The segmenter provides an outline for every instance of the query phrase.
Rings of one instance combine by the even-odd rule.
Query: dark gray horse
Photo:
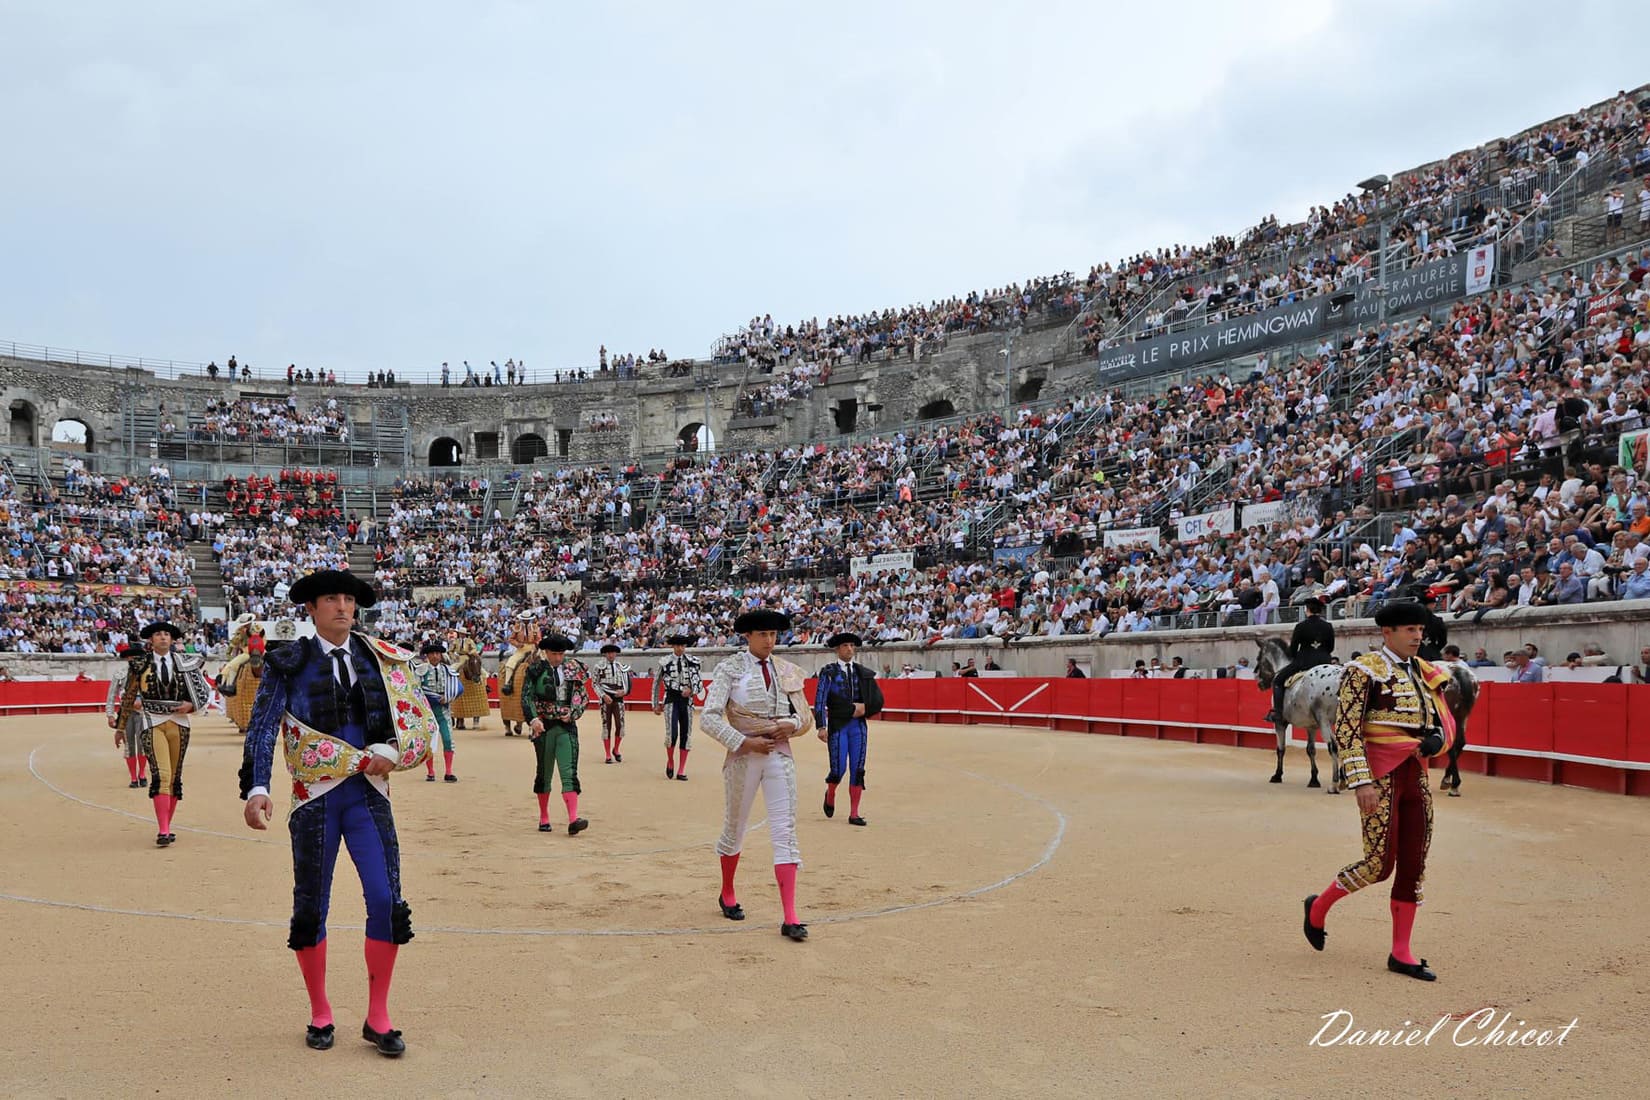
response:
[[[1449,670],[1452,680],[1445,688],[1444,696],[1456,725],[1456,735],[1449,749],[1446,768],[1440,783],[1440,789],[1446,790],[1451,797],[1459,797],[1461,782],[1458,760],[1467,743],[1466,734],[1468,719],[1479,694],[1479,683],[1469,667],[1462,663],[1439,662],[1437,666]]]
[[[1316,759],[1316,737],[1321,736],[1329,753],[1331,775],[1328,794],[1339,793],[1342,780],[1338,751],[1333,732],[1342,668],[1338,663],[1314,666],[1295,679],[1286,689],[1278,719],[1275,723],[1277,765],[1270,782],[1282,783],[1284,757],[1291,725],[1305,729],[1307,750],[1311,769],[1310,788],[1321,787]],[[1256,682],[1264,692],[1272,689],[1275,673],[1289,663],[1290,658],[1283,643],[1275,639],[1258,640],[1259,653],[1256,664]]]

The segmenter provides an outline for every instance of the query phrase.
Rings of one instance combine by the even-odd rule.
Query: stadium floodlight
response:
[[[1380,215],[1378,252],[1379,260],[1379,305],[1378,322],[1384,325],[1387,317],[1388,260],[1391,205],[1383,197],[1377,201],[1377,211]],[[1391,182],[1386,174],[1377,174],[1359,183],[1358,187],[1367,194],[1381,195]]]

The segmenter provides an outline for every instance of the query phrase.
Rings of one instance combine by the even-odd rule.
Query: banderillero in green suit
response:
[[[578,775],[578,736],[576,722],[586,708],[588,698],[582,677],[564,664],[553,668],[547,661],[533,666],[526,675],[521,698],[524,715],[529,723],[537,719],[543,722],[543,732],[533,742],[537,764],[533,789],[535,794],[552,794],[553,773],[559,769],[562,792],[581,793]]]

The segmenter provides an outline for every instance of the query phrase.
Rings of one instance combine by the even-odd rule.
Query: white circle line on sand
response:
[[[1064,840],[1068,819],[1059,808],[1041,796],[993,778],[958,769],[960,773],[1004,789],[1049,811],[1057,825],[1037,861],[994,882],[959,893],[921,901],[817,918],[809,924],[834,924],[926,910],[976,898],[1008,886],[1042,869],[1051,861]],[[637,937],[707,935],[755,932],[758,928],[728,924],[711,927],[644,929],[493,929],[452,926],[433,926],[416,930],[427,934],[487,937]],[[0,900],[104,914],[189,921],[206,923],[277,928],[288,927],[285,921],[133,909],[1,893]],[[362,931],[362,925],[335,925],[339,930]],[[85,801],[65,794],[75,802]]]
[[[36,754],[48,745],[42,743],[31,750],[27,762],[31,776],[58,796],[83,806],[146,822],[153,818],[80,797],[60,787],[44,776],[36,766]],[[713,846],[716,842],[714,837],[694,844],[641,850],[597,853],[607,858],[632,858],[692,850]],[[286,848],[279,841],[261,840],[256,837],[176,824],[174,828],[178,831],[273,847]],[[552,853],[527,857],[536,860],[558,860],[569,858],[569,853]],[[764,817],[750,826],[749,832],[763,829],[767,823]],[[409,853],[415,858],[438,858],[423,852]]]
[[[45,777],[37,768],[36,755],[47,745],[41,744],[30,751],[27,763],[31,776],[58,796],[83,806],[108,812],[141,821],[149,821],[149,817],[83,798],[60,787]],[[175,825],[177,831],[207,835],[242,842],[258,844],[267,843],[252,837],[181,825]]]

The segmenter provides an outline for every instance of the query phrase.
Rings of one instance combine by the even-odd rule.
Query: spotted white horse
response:
[[[1306,746],[1311,769],[1310,788],[1321,788],[1316,757],[1316,738],[1321,737],[1330,755],[1329,794],[1339,793],[1342,780],[1338,751],[1333,732],[1343,666],[1331,663],[1316,666],[1295,677],[1284,692],[1283,705],[1275,723],[1277,764],[1270,782],[1283,782],[1283,762],[1291,726],[1302,728],[1306,734]],[[1256,681],[1263,692],[1272,690],[1275,673],[1289,663],[1288,651],[1282,642],[1271,638],[1258,640],[1259,652],[1256,664]]]

